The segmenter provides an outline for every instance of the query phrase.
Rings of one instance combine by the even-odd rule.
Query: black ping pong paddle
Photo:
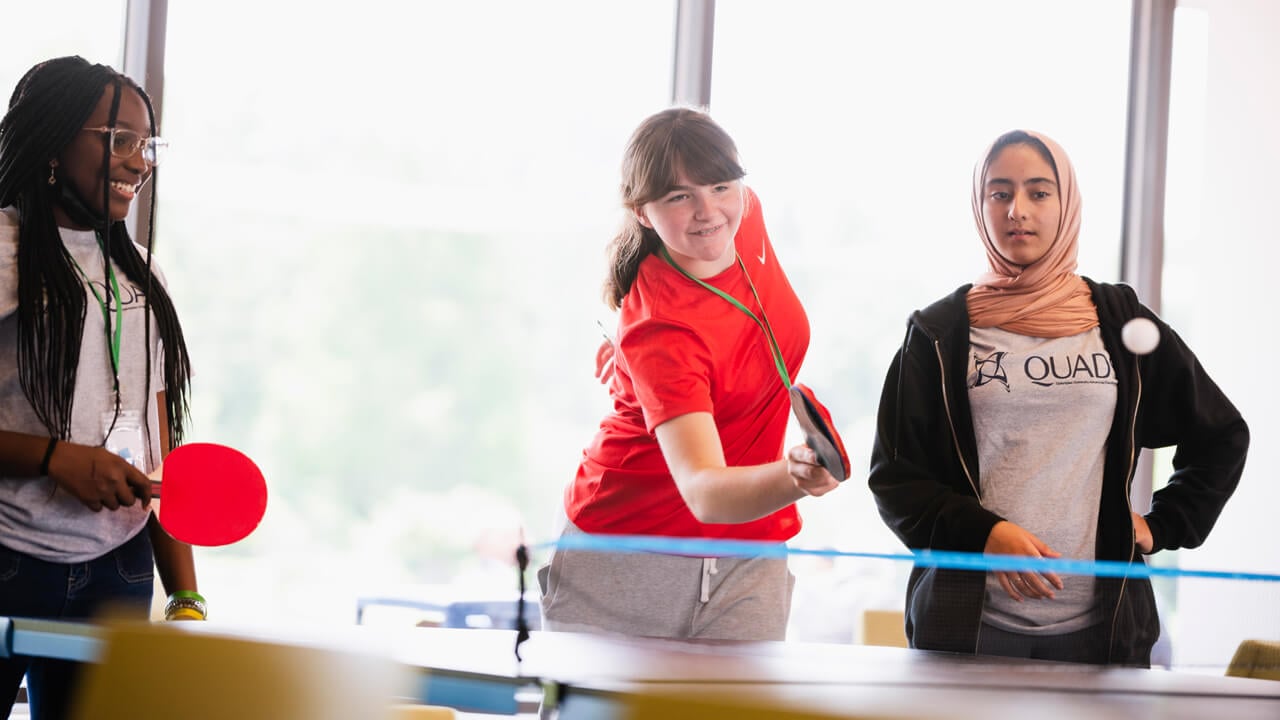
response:
[[[840,437],[827,410],[816,398],[811,389],[802,384],[795,384],[789,389],[793,412],[805,434],[805,443],[818,455],[820,463],[829,473],[839,481],[843,481],[850,476],[850,462]]]

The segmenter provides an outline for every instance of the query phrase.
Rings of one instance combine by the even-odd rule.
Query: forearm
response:
[[[192,547],[173,538],[162,528],[154,512],[148,520],[148,529],[153,547],[157,572],[166,594],[171,594],[179,590],[198,590],[197,584]]]
[[[974,496],[957,491],[955,485],[943,482],[941,478],[947,477],[947,471],[942,468],[928,466],[904,453],[894,459],[874,450],[869,482],[881,518],[906,546],[912,548],[928,548],[969,552],[982,552],[992,527],[1003,518],[987,509]],[[964,484],[965,480],[953,478],[955,483]]]
[[[41,474],[41,466],[51,438],[47,436],[40,436],[8,431],[0,431],[0,477],[35,477]]]
[[[1156,551],[1198,547],[1204,542],[1242,477],[1250,441],[1249,428],[1239,411],[1210,377],[1191,351],[1173,331],[1162,332],[1162,340],[1144,377],[1146,412],[1140,414],[1136,441],[1142,448],[1177,446],[1171,462],[1174,470],[1162,488],[1154,493],[1146,518]]]
[[[152,542],[157,572],[167,595],[180,590],[197,591],[197,586],[192,547],[175,539],[166,532],[160,524],[156,514],[152,513],[149,519],[148,528]],[[168,432],[168,419],[166,411],[166,394],[162,391],[155,395],[162,452],[165,458],[172,449]]]
[[[1203,544],[1226,504],[1236,489],[1243,474],[1249,443],[1249,430],[1243,419],[1238,417],[1211,430],[1206,422],[1200,436],[1193,441],[1180,441],[1173,459],[1174,471],[1163,488],[1153,494],[1148,519],[1157,549],[1195,548]]]
[[[709,467],[692,473],[677,483],[681,493],[694,516],[702,523],[740,523],[752,521],[784,508],[805,496],[789,476],[786,461],[780,460],[765,465],[734,467]]]

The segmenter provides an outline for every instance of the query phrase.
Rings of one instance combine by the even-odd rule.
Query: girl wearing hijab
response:
[[[1095,282],[1076,273],[1082,199],[1066,152],[1048,137],[1026,130],[999,136],[975,167],[971,205],[990,271],[909,318],[905,341],[890,365],[881,398],[869,482],[883,520],[909,548],[1035,557],[1143,563],[1146,554],[1202,544],[1240,479],[1249,439],[1246,423],[1178,335],[1143,305],[1129,286]],[[913,648],[1091,663],[1148,666],[1159,623],[1150,580],[1024,571],[979,572],[916,566],[907,584],[905,630]],[[1130,486],[1140,449],[1175,446],[1174,471],[1145,516],[1131,511]],[[1122,344],[1121,327],[1134,318],[1145,318],[1157,326],[1161,340],[1149,355],[1137,356]]]

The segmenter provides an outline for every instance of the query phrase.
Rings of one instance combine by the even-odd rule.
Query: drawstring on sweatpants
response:
[[[702,562],[701,601],[704,603],[709,602],[711,580],[711,576],[717,574],[716,558],[704,558]]]

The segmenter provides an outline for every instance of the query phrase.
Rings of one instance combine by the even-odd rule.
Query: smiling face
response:
[[[103,163],[104,148],[111,140],[106,132],[83,130],[77,133],[58,158],[58,178],[69,185],[90,210],[99,215],[103,213],[104,174]],[[143,157],[142,152],[134,152],[128,157],[109,156],[107,172],[109,191],[107,214],[112,221],[124,220],[140,187],[150,176],[151,166]],[[120,102],[114,127],[133,131],[143,138],[151,135],[147,105],[138,92],[122,84]],[[93,112],[84,124],[85,128],[110,127],[110,109],[115,90],[108,85]],[[55,216],[60,226],[79,228],[60,207],[55,206]]]
[[[655,231],[677,263],[696,277],[710,277],[728,268],[734,262],[735,254],[734,238],[741,222],[744,210],[744,193],[742,181],[736,179],[705,185],[696,184],[680,169],[672,187],[660,197],[637,208],[636,215],[641,224]]]
[[[1061,213],[1061,202],[1056,174],[1051,166],[1037,150],[1027,144],[1015,144],[1004,148],[989,164],[983,186],[983,217],[985,228],[1000,255],[1008,262],[1025,267],[1041,259],[1053,245],[1058,233]]]

